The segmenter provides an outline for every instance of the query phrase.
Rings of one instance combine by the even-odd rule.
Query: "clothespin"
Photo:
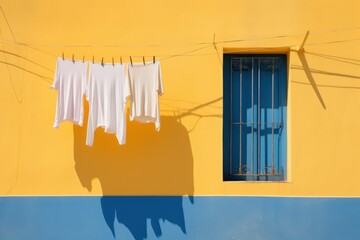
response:
[[[112,57],[112,62],[113,66],[115,66],[114,63],[114,57]]]
[[[131,67],[132,65],[133,67],[132,57],[130,56]]]
[[[85,60],[85,56],[83,56],[83,64]]]
[[[155,64],[155,56],[153,56],[153,64]]]
[[[62,59],[65,60],[64,57],[64,52],[62,52]]]
[[[92,59],[93,65],[94,63],[94,55]]]
[[[102,56],[102,60],[101,63],[103,67],[104,65],[104,60],[103,62],[104,58]]]
[[[122,57],[120,55],[120,62],[122,66]]]
[[[72,59],[73,63],[75,63],[74,56],[74,54],[72,54]]]
[[[143,55],[143,63],[145,67],[145,59]]]

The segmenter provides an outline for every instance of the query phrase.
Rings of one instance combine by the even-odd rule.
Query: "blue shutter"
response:
[[[241,180],[262,181],[273,180],[278,181],[286,179],[286,116],[287,92],[286,55],[224,55],[224,137],[223,141],[224,155],[224,180]]]

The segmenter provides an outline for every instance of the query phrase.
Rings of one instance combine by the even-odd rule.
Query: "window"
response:
[[[224,54],[224,91],[223,146],[224,151],[223,162],[223,177],[225,181],[233,180],[244,181],[281,181],[286,180],[286,168],[287,124],[286,118],[287,104],[287,60],[286,55],[246,55]]]

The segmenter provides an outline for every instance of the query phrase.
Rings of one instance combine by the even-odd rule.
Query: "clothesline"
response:
[[[198,56],[215,55],[219,54],[217,52],[199,53],[194,53],[199,51],[213,46],[213,43],[205,46],[181,53],[177,54],[167,55],[156,55],[155,54],[156,58],[162,61],[170,59],[176,57],[189,57]],[[360,38],[353,38],[355,39],[339,40],[329,41],[325,42],[311,43],[306,43],[306,46],[311,46],[324,45],[342,43],[358,41],[360,40]],[[130,57],[139,58],[145,57],[146,58],[151,58],[155,55],[115,55],[113,57],[117,59],[124,58],[124,62],[128,62]],[[60,55],[51,53],[29,46],[28,47],[30,48],[48,55],[54,57],[59,57]],[[280,47],[284,47],[289,48],[298,47],[298,44],[294,44],[292,45],[283,45],[279,46],[265,47],[265,49],[272,49]],[[242,52],[251,52],[260,48],[258,47],[247,48],[242,50]],[[87,61],[92,61],[93,54],[92,56],[86,56]],[[233,51],[226,51],[226,53],[238,53],[238,49]],[[82,60],[84,56],[76,56],[76,59]],[[97,57],[95,62],[100,62],[101,57]],[[15,54],[5,51],[1,51],[7,54],[13,55]],[[73,52],[71,55],[65,58],[71,59]]]
[[[157,58],[160,58],[160,60],[165,60],[169,58],[178,57],[182,57],[201,56],[210,55],[214,55],[218,54],[213,52],[207,53],[193,53],[212,46],[214,46],[209,44],[209,45],[189,51],[184,53],[169,55],[156,55]],[[360,40],[360,38],[353,38],[355,39],[339,40],[329,41],[325,42],[311,43],[307,43],[306,46],[310,46],[325,45],[331,44],[342,43],[358,41]],[[155,55],[118,55],[117,58],[122,57],[128,58],[131,57],[139,58],[143,57],[150,58],[148,57],[153,57]],[[279,47],[286,47],[290,48],[299,46],[298,44],[295,44],[291,45],[284,45],[278,46],[266,47],[264,48],[269,48],[273,49]],[[30,47],[31,48],[35,50],[54,57],[60,56],[56,54],[52,54],[36,48]],[[250,48],[243,49],[242,52],[246,51],[249,52],[260,48],[258,47],[254,47]],[[225,53],[234,53],[239,51],[237,50],[233,50],[235,51],[228,51]],[[4,53],[8,54],[12,53],[6,52]]]
[[[58,57],[58,54],[53,54],[38,48],[38,47],[71,48],[110,48],[133,47],[160,47],[183,46],[202,46],[202,47],[187,51],[179,54],[161,55],[155,56],[162,61],[172,58],[177,57],[212,55],[219,54],[216,47],[217,44],[225,44],[241,42],[248,42],[265,40],[296,37],[302,36],[306,33],[286,34],[271,36],[253,37],[240,39],[220,40],[215,41],[215,33],[212,41],[207,41],[188,43],[179,43],[145,44],[116,44],[118,45],[107,44],[103,45],[89,44],[80,45],[76,44],[72,44],[68,45],[64,44],[48,44],[30,43],[22,42],[17,40],[7,19],[6,15],[1,6],[0,5],[0,10],[11,33],[13,40],[4,39],[2,35],[2,30],[0,27],[0,42],[10,44],[21,45],[54,57]],[[356,27],[351,27],[332,29],[317,31],[312,31],[310,35],[316,35],[335,32],[353,31],[360,30],[360,26],[354,26]],[[360,38],[354,38],[356,39],[337,40],[315,43],[307,43],[306,46],[312,46],[330,44],[342,43],[356,41],[360,40]],[[196,54],[193,53],[209,47],[214,45],[216,52]],[[117,57],[153,57],[154,54],[150,56],[145,56],[123,55]],[[279,46],[282,47],[296,47],[299,45],[290,45],[288,46]],[[3,45],[4,54],[6,53]],[[84,59],[84,56],[81,57]],[[275,46],[271,47],[274,48]]]
[[[237,39],[217,41],[205,42],[181,43],[175,43],[153,44],[116,44],[118,45],[112,44],[69,44],[70,45],[64,44],[51,44],[29,43],[4,39],[1,40],[2,43],[14,44],[21,45],[37,47],[70,48],[111,48],[134,47],[166,47],[187,46],[206,45],[220,44],[233,43],[245,41],[253,41],[273,39],[281,38],[285,38],[296,37],[304,35],[302,32],[301,34],[285,35],[273,36],[256,38],[242,39]]]
[[[224,44],[240,42],[257,41],[273,39],[285,38],[298,37],[304,36],[305,33],[295,33],[297,34],[280,35],[270,36],[254,37],[239,39],[235,39],[212,41],[195,42],[185,43],[175,43],[141,44],[125,44],[127,43],[121,44],[49,44],[33,43],[17,41],[13,35],[14,40],[10,40],[1,38],[1,42],[3,43],[19,45],[30,46],[35,47],[72,48],[110,48],[133,47],[161,47],[184,46],[209,45],[218,44]],[[328,33],[345,31],[360,30],[360,27],[352,27],[350,28],[345,28],[335,29],[320,31],[311,32],[310,31],[311,35],[316,35]],[[325,44],[323,43],[313,43],[316,44]]]
[[[213,51],[208,53],[196,53],[196,52],[213,46],[213,44],[209,45],[179,54],[169,55],[160,55],[155,57],[159,60],[164,61],[176,57],[186,57],[201,56],[218,55],[218,52]],[[8,51],[0,50],[0,52],[3,52],[5,56],[7,55],[11,55],[19,57],[45,69],[53,74],[55,72],[51,69],[40,65],[35,62],[30,60]],[[355,39],[344,40],[334,41],[329,41],[321,44],[334,44],[337,43],[355,41],[360,41],[360,37]],[[129,55],[124,55],[116,57],[118,63],[120,57],[124,57],[124,63],[130,62],[128,58],[132,57]],[[252,52],[255,50],[260,49],[255,47],[253,48],[247,48],[241,51],[244,52]],[[135,55],[131,56],[135,58],[140,58],[144,57],[149,58],[154,56],[139,56]],[[279,46],[282,47],[286,47],[290,48],[294,47],[298,47],[298,45],[290,45],[286,46]],[[226,51],[226,53],[238,53],[238,49],[233,51]],[[311,46],[320,44],[321,43],[309,43],[305,44]],[[7,62],[7,58],[6,61],[1,63],[5,63],[14,67],[18,66],[11,64]],[[45,79],[51,80],[50,78],[36,74],[38,76]],[[43,52],[49,54],[54,57],[59,57],[59,55],[52,54],[45,52]],[[97,57],[95,62],[99,63],[101,58]],[[266,49],[273,49],[278,47],[274,46]],[[92,58],[91,59],[86,58],[86,61],[91,62]],[[66,59],[72,59],[67,56]],[[110,62],[108,58],[106,62]],[[81,59],[80,60],[83,60],[82,56]]]
[[[250,40],[228,40],[226,41],[219,41],[208,43],[204,46],[191,50],[182,53],[166,55],[155,55],[159,60],[163,61],[171,58],[178,57],[200,56],[209,55],[214,55],[218,54],[217,52],[203,53],[193,53],[210,47],[219,44],[226,44],[238,42],[243,41],[252,41]],[[21,45],[42,53],[54,57],[58,57],[60,54],[54,54],[38,48],[31,45],[14,41],[5,40],[1,38],[0,42],[5,43],[12,44]],[[332,44],[352,42],[360,40],[360,38],[354,38],[352,39],[338,40],[328,41],[322,42],[306,43],[306,46],[315,46]],[[119,58],[122,57],[128,58],[132,57],[137,58],[146,57],[146,58],[155,56],[153,55],[125,55],[118,55],[113,57]],[[273,46],[269,48],[286,47],[290,48],[299,46],[299,44],[294,44],[290,45]],[[250,51],[255,49],[259,49],[259,47],[253,47],[251,48],[246,48],[245,51]],[[266,39],[270,39],[284,37],[286,36],[278,36],[276,37],[270,37]],[[111,45],[104,45],[104,47],[109,46]],[[141,45],[144,46],[152,46],[150,45]],[[90,46],[81,46],[84,47],[91,47]],[[227,51],[227,53],[231,53],[231,51]],[[96,47],[100,47],[98,44]],[[262,40],[261,38],[257,40]],[[83,57],[81,55],[81,60]],[[202,45],[202,43],[198,45]],[[95,47],[95,45],[92,46]],[[161,45],[164,46],[166,45]],[[66,46],[69,47],[71,46]],[[121,46],[116,46],[119,47]],[[233,51],[236,52],[238,51]]]

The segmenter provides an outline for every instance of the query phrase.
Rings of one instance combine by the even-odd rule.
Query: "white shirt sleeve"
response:
[[[162,80],[162,76],[160,62],[158,64],[158,74],[157,78],[158,76],[157,83],[157,88],[156,88],[158,92],[158,93],[160,97],[163,93],[164,95],[164,90]]]
[[[54,81],[50,88],[54,89],[58,89],[59,87],[59,80],[60,82],[59,75],[59,59],[58,57],[54,76]]]

